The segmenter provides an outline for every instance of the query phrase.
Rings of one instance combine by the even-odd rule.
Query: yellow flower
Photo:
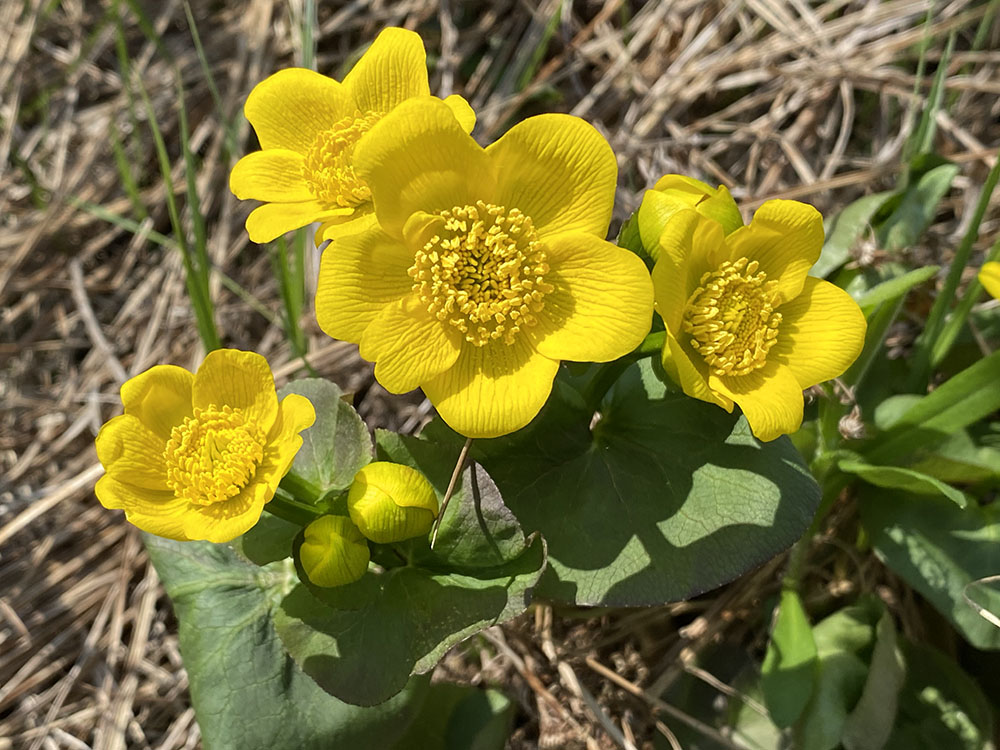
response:
[[[344,230],[337,225],[371,216],[371,194],[368,184],[355,173],[352,153],[359,139],[383,116],[405,99],[429,95],[424,45],[415,32],[389,27],[382,32],[341,83],[311,70],[294,68],[279,71],[256,86],[247,99],[244,113],[257,134],[262,150],[243,157],[232,170],[229,187],[238,198],[265,202],[248,216],[246,225],[251,241],[266,243],[285,233],[321,221],[316,240],[328,239]],[[466,131],[471,131],[476,117],[468,103],[456,94],[444,100]]]
[[[669,174],[663,176],[644,196],[638,212],[638,225],[642,244],[655,260],[658,255],[658,239],[670,218],[680,210],[693,209],[703,216],[718,221],[727,235],[744,225],[737,205],[726,187],[721,185],[716,190],[696,179],[676,174]]]
[[[762,205],[750,224],[726,236],[721,225],[689,209],[676,213],[659,239],[659,258],[652,273],[656,294],[656,307],[665,324],[668,339],[663,354],[665,368],[690,396],[720,405],[729,411],[738,403],[757,438],[767,441],[800,428],[803,412],[803,389],[842,374],[861,352],[866,329],[865,317],[849,295],[832,284],[806,275],[819,256],[824,239],[822,216],[811,206],[793,201],[771,200]]]
[[[265,503],[270,500],[303,441],[298,433],[313,424],[315,413],[309,400],[293,393],[278,402],[272,374],[265,359],[256,353],[225,349],[210,352],[194,376],[182,367],[161,364],[125,382],[120,390],[125,413],[108,421],[101,429],[96,440],[97,454],[106,472],[94,488],[99,501],[107,508],[123,509],[129,522],[152,534],[177,540],[230,541],[257,523]]]
[[[390,543],[428,534],[438,513],[438,500],[433,488],[423,474],[409,466],[388,462],[372,462],[358,471],[349,490],[347,503],[351,520],[358,526],[364,536],[378,543]]]
[[[347,517],[325,515],[310,523],[304,530],[304,539],[299,551],[299,556],[304,570],[310,581],[317,586],[332,587],[353,583],[361,578],[367,570],[371,552],[359,529]]]
[[[984,264],[980,270],[978,276],[979,281],[989,294],[995,298],[1000,299],[1000,262],[992,261]]]
[[[458,432],[471,437],[495,437],[522,428],[536,415],[548,396],[560,360],[609,361],[628,353],[642,341],[651,323],[653,285],[640,258],[606,241],[615,193],[617,164],[609,145],[594,128],[579,118],[558,114],[533,117],[519,123],[486,150],[477,145],[441,102],[427,98],[406,101],[368,133],[355,151],[355,166],[372,190],[377,224],[337,242],[337,249],[323,254],[316,302],[318,323],[328,335],[360,344],[361,357],[376,362],[375,377],[391,392],[402,393],[420,386],[446,422]]]

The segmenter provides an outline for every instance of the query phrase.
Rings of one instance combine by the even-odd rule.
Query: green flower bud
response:
[[[438,513],[438,500],[432,486],[420,472],[408,466],[387,462],[374,462],[365,466],[356,474],[348,494],[348,508],[350,517],[367,538],[378,543],[390,543],[428,534]]]
[[[303,542],[300,548],[300,560],[309,580],[317,586],[332,587],[353,583],[361,578],[367,570],[370,554],[367,542],[360,531],[350,519],[344,516],[326,515],[315,520],[305,528]]]
[[[715,189],[698,180],[680,175],[669,174],[662,177],[651,190],[646,191],[638,213],[639,232],[643,246],[655,261],[659,253],[658,239],[669,219],[680,210],[693,209],[704,216],[718,222],[727,235],[743,225],[743,219],[735,202],[725,185]]]

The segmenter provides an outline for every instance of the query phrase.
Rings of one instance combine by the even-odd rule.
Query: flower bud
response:
[[[659,253],[658,240],[669,219],[677,212],[684,209],[693,209],[702,215],[720,223],[726,235],[743,225],[742,217],[734,200],[725,186],[714,189],[699,180],[680,175],[669,174],[662,177],[651,190],[646,190],[638,214],[639,233],[643,246],[655,260]]]
[[[370,554],[367,542],[359,530],[349,518],[343,516],[327,515],[315,520],[305,528],[303,542],[300,548],[300,560],[309,580],[317,586],[332,587],[353,583],[361,578],[367,570]]]
[[[378,543],[390,543],[428,534],[438,513],[438,500],[433,488],[420,472],[408,466],[387,462],[374,462],[365,466],[356,474],[348,494],[348,508],[350,516],[365,537]]]

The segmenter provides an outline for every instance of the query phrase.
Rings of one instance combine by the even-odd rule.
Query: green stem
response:
[[[321,511],[317,508],[298,501],[279,489],[273,498],[265,505],[265,509],[273,515],[300,526],[306,526],[321,515]]]
[[[299,501],[306,501],[311,506],[324,494],[322,490],[309,482],[289,472],[281,481],[279,486],[293,498]]]

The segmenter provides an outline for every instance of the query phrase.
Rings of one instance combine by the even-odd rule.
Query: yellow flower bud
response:
[[[373,462],[362,468],[356,475],[348,493],[348,509],[351,518],[365,536],[378,543],[390,543],[423,535],[429,532],[438,513],[438,500],[432,486],[420,472],[408,466],[387,462]]]
[[[310,581],[317,586],[332,587],[353,583],[361,578],[367,570],[370,554],[367,542],[359,530],[348,517],[327,515],[315,520],[305,528],[304,539],[299,552],[302,565]]]
[[[659,253],[658,240],[669,219],[679,210],[693,209],[702,215],[719,223],[727,235],[743,225],[742,217],[734,200],[725,186],[714,189],[699,180],[680,175],[669,174],[662,177],[651,190],[646,191],[638,213],[639,232],[643,246],[655,260]]]

